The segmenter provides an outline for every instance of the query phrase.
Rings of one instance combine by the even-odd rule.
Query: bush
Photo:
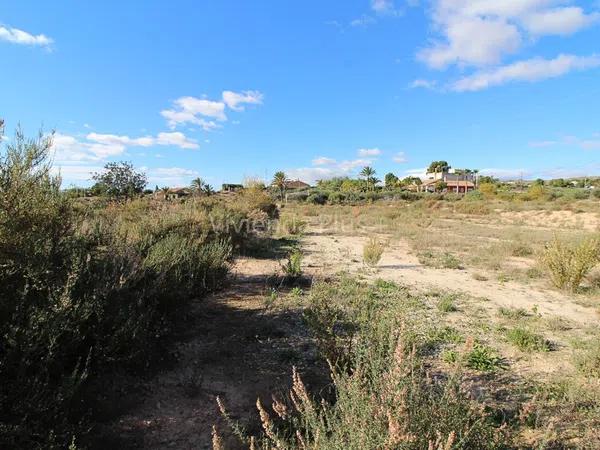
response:
[[[382,243],[375,238],[370,238],[368,242],[364,244],[363,249],[363,260],[365,264],[371,267],[375,267],[379,262],[382,256],[384,251],[384,247]]]
[[[246,233],[235,227],[219,230],[211,226],[210,214],[224,209],[211,203],[195,205],[171,205],[167,209],[155,210],[141,200],[97,210],[78,208],[60,189],[60,179],[51,176],[48,158],[51,140],[42,136],[28,141],[19,130],[0,160],[0,345],[2,360],[0,367],[0,448],[66,447],[75,433],[87,429],[84,418],[90,405],[85,394],[87,387],[98,382],[100,375],[111,371],[143,367],[171,326],[173,320],[189,301],[217,287],[223,280],[235,237]],[[224,215],[242,221],[245,213],[229,209]]]
[[[318,283],[310,294],[307,321],[319,342],[324,355],[332,363],[333,401],[313,399],[297,370],[293,369],[292,386],[288,401],[275,398],[272,410],[257,402],[264,433],[260,439],[243,436],[246,446],[252,438],[257,448],[366,449],[476,448],[499,448],[504,443],[502,431],[494,427],[492,419],[461,390],[461,381],[457,375],[431,377],[420,358],[421,348],[426,344],[415,331],[423,326],[412,323],[400,308],[413,300],[401,288],[390,285],[365,286],[349,280],[331,284]],[[219,402],[222,412],[227,413],[223,404]]]
[[[324,205],[327,201],[328,197],[327,193],[321,192],[314,192],[309,195],[306,200],[308,203],[320,205]]]
[[[304,221],[294,216],[295,217],[285,217],[280,220],[279,224],[283,232],[289,235],[298,235],[302,234],[308,224]]]
[[[286,263],[282,267],[284,273],[286,277],[294,279],[299,278],[302,274],[302,263],[303,255],[299,248],[294,248],[288,255]]]
[[[477,215],[485,215],[490,214],[491,211],[489,207],[484,201],[474,200],[466,201],[462,200],[454,204],[454,208],[455,212],[464,214]]]
[[[440,312],[453,312],[457,311],[457,308],[455,303],[456,297],[456,296],[452,294],[448,294],[439,299],[438,304],[437,302],[437,307]]]
[[[600,249],[598,239],[587,239],[574,246],[569,245],[555,237],[552,242],[547,243],[541,257],[541,263],[549,273],[552,281],[555,286],[561,289],[568,289],[575,292],[580,286],[583,279],[599,262],[599,255]]]
[[[539,351],[549,351],[551,347],[550,343],[540,335],[532,332],[524,328],[520,327],[508,330],[507,335],[508,340],[522,351],[528,352]]]

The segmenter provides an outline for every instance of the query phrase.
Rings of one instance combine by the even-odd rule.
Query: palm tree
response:
[[[370,186],[372,185],[374,189],[374,187],[376,180],[373,176],[377,173],[376,172],[373,168],[369,166],[365,166],[360,172],[360,176],[364,177],[366,180],[367,186],[367,190],[370,190]]]
[[[279,171],[274,174],[272,185],[278,188],[280,194],[280,198],[282,202],[283,201],[286,189],[287,189],[288,180],[286,175],[283,171]]]
[[[199,177],[192,180],[191,184],[191,188],[195,193],[199,193],[203,192],[204,189],[206,184],[202,178]]]
[[[215,192],[213,188],[210,184],[206,183],[205,182],[203,189],[204,194],[205,194],[208,196],[212,195]]]

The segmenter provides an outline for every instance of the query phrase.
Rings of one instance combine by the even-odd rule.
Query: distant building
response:
[[[173,201],[185,198],[191,195],[191,190],[187,188],[170,188],[168,189],[164,189],[154,192],[153,197],[158,200],[166,200]]]
[[[244,186],[240,184],[231,184],[225,183],[227,184],[222,184],[222,192],[237,192],[245,188],[244,187]]]
[[[292,181],[288,181],[286,185],[287,189],[290,190],[298,190],[310,188],[310,185],[300,180],[294,180]]]
[[[475,183],[476,179],[475,178],[476,174],[471,172],[456,172],[451,170],[449,171],[444,171],[429,173],[426,174],[427,179],[423,181],[422,185],[420,187],[420,191],[425,192],[435,192],[438,185],[438,183],[444,183],[446,192],[466,193],[475,190],[476,186]]]

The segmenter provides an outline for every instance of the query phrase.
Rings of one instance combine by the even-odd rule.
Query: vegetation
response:
[[[370,267],[375,267],[379,262],[383,254],[384,250],[384,245],[380,241],[375,238],[371,238],[369,241],[364,244],[363,251],[363,260],[366,265]]]
[[[508,330],[507,337],[510,342],[521,350],[526,352],[541,351],[549,351],[551,348],[550,343],[542,336],[522,327],[519,327]]]
[[[274,173],[273,182],[273,186],[277,188],[279,192],[280,201],[284,200],[288,182],[289,182],[285,173],[281,171]]]
[[[330,361],[335,401],[314,398],[295,369],[288,400],[275,397],[271,413],[259,398],[257,404],[264,435],[249,437],[241,432],[240,437],[247,443],[253,442],[256,448],[308,448],[323,449],[342,448],[365,449],[400,448],[412,449],[431,448],[500,448],[509,442],[502,429],[482,407],[468,398],[461,389],[461,376],[455,372],[444,379],[433,380],[426,370],[421,355],[429,345],[413,332],[420,327],[411,321],[409,312],[401,308],[408,301],[405,291],[393,285],[381,284],[368,287],[347,278],[338,283],[329,284],[321,283],[313,287],[306,313],[307,321],[317,338],[324,357]],[[219,401],[221,412],[227,415],[226,405]]]
[[[147,201],[139,200],[87,208],[60,191],[61,178],[52,175],[48,157],[53,138],[40,134],[36,139],[28,139],[18,130],[0,160],[0,347],[3,353],[0,368],[0,448],[32,448],[67,447],[74,435],[86,433],[85,419],[94,403],[88,393],[105,375],[118,370],[136,370],[145,366],[168,334],[178,314],[191,299],[200,297],[222,284],[233,251],[249,232],[238,224],[247,217],[248,210],[214,203],[181,205],[156,211]],[[129,199],[145,185],[145,177],[125,163],[108,165],[106,174],[98,177],[115,199]],[[220,218],[239,222],[235,227],[211,226]]]
[[[128,162],[109,162],[104,167],[104,171],[99,173],[95,173],[92,178],[97,182],[97,189],[99,189],[111,197],[118,199],[128,199],[133,197],[142,193],[147,183],[147,178],[145,174],[141,172],[136,172],[132,164]]]
[[[553,241],[547,244],[542,255],[541,262],[548,271],[552,281],[556,287],[573,291],[578,290],[585,276],[597,265],[600,260],[600,242],[595,238],[587,239],[575,245],[570,245],[555,237]]]

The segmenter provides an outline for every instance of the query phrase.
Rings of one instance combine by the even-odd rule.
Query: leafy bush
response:
[[[300,249],[294,248],[288,255],[287,260],[283,266],[282,266],[285,276],[292,279],[299,278],[302,274],[302,263],[303,255]]]
[[[587,239],[574,246],[569,245],[555,237],[553,241],[546,244],[545,249],[541,257],[541,263],[549,273],[552,281],[555,286],[562,289],[568,289],[575,292],[580,286],[584,278],[599,262],[600,250],[598,239]]]
[[[520,327],[519,327],[508,330],[507,335],[508,340],[522,351],[528,352],[539,351],[549,351],[551,347],[550,343],[542,336],[527,329]]]
[[[492,371],[500,366],[500,360],[496,353],[489,347],[476,344],[471,351],[466,354],[466,366],[472,369],[482,371]]]
[[[363,245],[363,260],[365,264],[371,267],[375,267],[379,262],[383,254],[384,250],[384,246],[380,241],[375,238],[371,238]]]
[[[320,205],[324,205],[327,201],[328,197],[327,193],[323,192],[314,192],[309,195],[306,200],[308,203]]]
[[[0,345],[2,356],[0,367],[0,448],[66,447],[74,434],[84,429],[88,406],[85,388],[98,380],[98,376],[111,370],[143,367],[159,342],[170,330],[172,321],[191,298],[196,298],[217,287],[224,277],[238,227],[218,230],[211,226],[210,213],[222,209],[211,204],[171,206],[165,210],[156,211],[140,200],[96,210],[75,207],[72,200],[60,192],[60,179],[51,175],[48,159],[52,139],[42,136],[28,141],[20,130],[0,160]],[[227,216],[243,220],[244,213],[229,209]]]

